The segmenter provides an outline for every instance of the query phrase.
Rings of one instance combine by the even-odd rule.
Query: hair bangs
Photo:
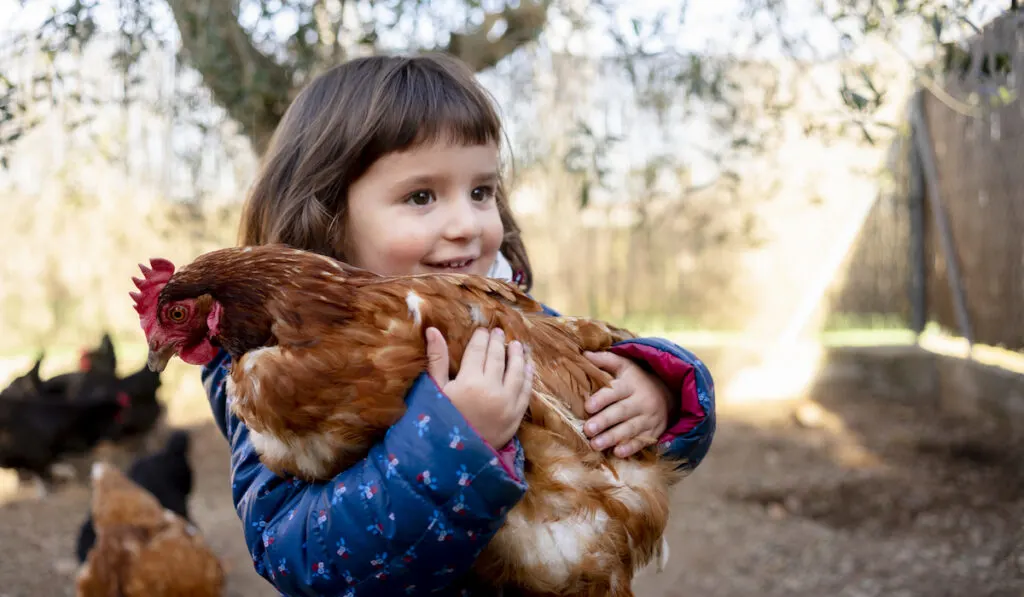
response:
[[[501,145],[501,124],[491,98],[475,81],[472,73],[460,65],[443,62],[425,62],[409,61],[396,71],[382,90],[379,107],[381,116],[376,138],[380,145],[373,152],[380,155],[396,151],[403,151],[422,144],[444,143],[469,146],[492,144]]]

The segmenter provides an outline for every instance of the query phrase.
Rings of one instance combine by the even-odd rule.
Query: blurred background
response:
[[[707,362],[716,378],[720,429],[707,461],[675,493],[670,570],[638,579],[639,595],[1024,596],[1024,476],[1021,465],[1024,406],[1024,212],[1022,186],[1024,19],[1012,0],[520,0],[516,2],[461,0],[0,0],[0,336],[0,384],[21,378],[44,350],[41,378],[83,369],[78,356],[108,333],[116,349],[118,381],[139,370],[144,360],[143,337],[128,296],[138,263],[156,255],[185,263],[201,252],[235,243],[240,206],[266,143],[293,96],[310,78],[339,61],[373,53],[447,51],[468,62],[499,104],[509,140],[504,152],[513,201],[535,269],[535,296],[562,312],[603,318],[681,343]],[[112,438],[52,460],[108,458],[124,463],[160,445],[169,427],[192,429],[193,518],[230,565],[230,594],[273,594],[252,570],[230,500],[226,444],[212,425],[196,369],[175,361],[160,379],[161,423],[143,425],[144,448]],[[88,507],[88,477],[52,485],[42,500],[13,471],[0,484],[2,543],[0,595],[71,594],[75,532]],[[0,403],[0,439],[23,419]]]

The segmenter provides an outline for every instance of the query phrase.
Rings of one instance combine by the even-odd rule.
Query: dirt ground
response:
[[[749,596],[784,597],[1021,597],[1024,593],[1024,449],[1001,437],[998,426],[968,424],[853,387],[816,388],[809,400],[721,406],[719,430],[710,457],[675,490],[669,538],[671,553],[668,569],[659,575],[645,569],[636,582],[637,595],[657,597],[745,597]],[[71,596],[74,539],[90,495],[86,486],[72,482],[39,501],[29,488],[0,508],[0,597]],[[268,596],[276,594],[252,570],[229,497],[227,445],[209,423],[195,428],[192,458],[198,476],[192,507],[197,523],[230,567],[229,596]]]

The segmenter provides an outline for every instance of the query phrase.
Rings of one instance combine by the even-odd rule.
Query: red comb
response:
[[[139,263],[139,267],[143,274],[142,278],[131,278],[139,291],[129,293],[135,304],[135,310],[141,315],[155,305],[156,299],[164,285],[169,281],[175,270],[174,264],[163,258],[152,258],[150,262],[150,268]]]

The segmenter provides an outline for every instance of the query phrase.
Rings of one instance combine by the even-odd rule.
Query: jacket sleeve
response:
[[[678,400],[675,420],[670,422],[665,432],[659,439],[659,446],[666,457],[679,461],[678,470],[691,471],[701,463],[710,448],[716,428],[715,397],[713,378],[705,364],[692,353],[666,340],[658,338],[640,338],[617,343],[610,348],[611,352],[644,364],[663,381]],[[545,313],[558,317],[557,312],[545,306]]]
[[[233,499],[256,570],[285,595],[424,594],[450,585],[467,570],[525,492],[522,449],[516,439],[503,453],[511,452],[511,458],[504,458],[479,437],[426,372],[420,376],[407,396],[408,412],[387,432],[383,441],[372,448],[367,458],[326,483],[311,483],[292,478],[280,478],[261,464],[250,441],[247,428],[230,412],[225,385],[230,358],[223,353],[203,369],[203,380],[217,424],[230,443]]]

